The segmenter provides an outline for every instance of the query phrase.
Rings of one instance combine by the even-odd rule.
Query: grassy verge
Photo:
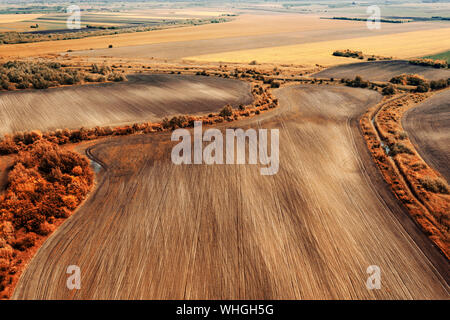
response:
[[[391,187],[395,195],[406,207],[415,221],[444,254],[448,258],[450,258],[450,241],[449,237],[450,223],[450,199],[449,188],[446,182],[439,173],[431,168],[418,154],[401,125],[401,118],[406,111],[431,95],[430,93],[406,93],[393,98],[385,98],[381,104],[368,110],[359,122],[368,147],[385,180]]]

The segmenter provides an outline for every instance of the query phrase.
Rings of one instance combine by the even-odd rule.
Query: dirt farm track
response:
[[[325,299],[329,298],[358,299],[447,299],[449,295],[449,265],[411,221],[382,179],[371,159],[358,128],[357,120],[362,113],[382,99],[375,91],[334,86],[292,86],[275,91],[281,103],[279,108],[256,117],[232,123],[232,127],[275,128],[280,129],[280,170],[275,176],[260,176],[259,166],[207,165],[175,166],[170,161],[171,141],[168,133],[113,138],[98,143],[89,152],[106,166],[99,178],[97,188],[81,208],[58,229],[42,246],[23,274],[13,295],[14,299]],[[82,289],[72,293],[65,286],[67,265],[80,265],[82,276]],[[366,268],[371,265],[380,266],[382,274],[382,290],[366,290]]]

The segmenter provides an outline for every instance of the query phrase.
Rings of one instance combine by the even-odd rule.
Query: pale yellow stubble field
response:
[[[231,22],[188,27],[184,27],[153,31],[136,33],[130,33],[70,40],[52,41],[7,45],[0,46],[0,57],[24,57],[71,51],[106,48],[110,45],[117,47],[131,46],[169,42],[224,38],[250,36],[288,32],[296,32],[333,29],[346,29],[355,24],[355,22],[349,21],[343,21],[323,20],[316,16],[301,16],[296,14],[288,15],[273,15],[241,15]]]
[[[21,21],[32,20],[40,17],[44,15],[42,14],[0,14],[0,24],[3,23],[12,23]]]
[[[333,51],[339,49],[349,49],[362,51],[364,53],[403,59],[423,56],[428,54],[441,52],[450,49],[450,28],[444,29],[439,29],[420,31],[406,32],[395,34],[330,41],[325,41],[294,45],[247,50],[224,52],[223,53],[189,57],[186,59],[197,61],[220,62],[237,62],[244,63],[255,60],[262,63],[322,64],[323,65],[333,65],[360,61],[353,59],[332,56]]]

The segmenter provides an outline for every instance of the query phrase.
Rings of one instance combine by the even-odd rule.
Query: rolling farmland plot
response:
[[[169,134],[115,138],[94,146],[89,153],[106,168],[93,195],[41,248],[21,278],[13,297],[19,299],[249,299],[397,298],[401,299],[448,298],[448,286],[430,261],[448,278],[448,261],[432,250],[426,250],[428,257],[424,255],[416,243],[429,249],[430,244],[406,215],[378,174],[359,132],[357,119],[370,106],[380,101],[381,96],[372,91],[342,87],[315,87],[301,86],[282,89],[277,92],[281,105],[280,109],[240,122],[239,127],[276,128],[280,130],[280,170],[276,176],[261,176],[257,166],[198,165],[176,166],[170,162],[171,143]],[[65,267],[68,263],[80,266],[86,285],[72,294],[65,287]],[[383,270],[383,285],[390,290],[366,290],[366,267],[376,264]]]
[[[450,69],[436,69],[436,68],[420,66],[411,64],[407,61],[403,60],[394,60],[392,61],[380,61],[356,63],[331,67],[315,74],[318,77],[332,77],[337,78],[352,79],[357,75],[361,76],[364,79],[375,81],[388,81],[394,77],[403,74],[418,74],[429,80],[437,80],[450,78]]]
[[[188,57],[185,58],[196,61],[233,62],[246,62],[254,60],[264,63],[320,64],[327,65],[341,64],[350,62],[349,60],[332,56],[333,51],[337,49],[346,49],[357,50],[369,54],[392,57],[403,59],[418,57],[422,56],[430,52],[440,52],[444,48],[450,47],[450,38],[446,36],[450,33],[449,24],[445,23],[446,28],[431,30],[427,30],[402,32],[396,27],[397,32],[390,34],[379,35],[371,33],[366,29],[358,36],[354,36],[348,39],[328,40],[323,39],[323,41],[270,47],[258,49],[242,50],[229,50],[226,52]],[[392,45],[386,47],[386,43],[391,43]],[[434,26],[432,23],[427,26]]]
[[[236,80],[178,75],[131,75],[126,83],[113,83],[49,89],[43,92],[39,91],[8,92],[0,93],[0,134],[10,133],[29,130],[37,130],[46,131],[67,128],[76,129],[82,127],[89,128],[97,126],[114,126],[139,122],[160,120],[166,116],[193,113],[204,113],[218,110],[228,103],[235,106],[251,102],[250,85]]]
[[[72,51],[71,55],[85,55],[90,56],[184,58],[198,61],[231,62],[240,62],[247,63],[251,61],[305,64],[339,64],[351,62],[351,60],[331,56],[332,52],[337,49],[359,49],[362,45],[365,53],[403,57],[407,56],[422,56],[431,52],[442,51],[442,46],[450,46],[446,41],[449,25],[445,22],[426,23],[422,22],[398,25],[386,24],[382,29],[372,32],[367,29],[366,22],[327,20],[314,16],[295,14],[242,14],[230,22],[189,27],[184,27],[127,34],[123,34],[39,43],[15,44],[0,47],[0,55],[7,57],[16,57]],[[385,47],[384,44],[389,41],[398,43],[398,47]],[[423,41],[411,41],[411,39],[423,39]],[[108,49],[109,44],[113,45],[112,50]]]
[[[8,1],[0,4],[0,192],[0,299],[367,299],[448,299],[450,295],[450,263],[448,259],[450,108],[450,69],[413,65],[407,60],[420,57],[447,58],[450,40],[449,4],[406,1],[377,2],[382,10],[382,28],[371,30],[366,23],[368,3],[325,0],[321,3],[253,1],[211,4],[207,2],[145,1],[81,2],[81,30],[67,30],[66,2],[57,0],[47,4]],[[204,128],[224,133],[226,129],[266,129],[279,131],[279,167],[274,175],[262,175],[261,169],[272,165],[251,164],[175,165],[171,155],[176,142],[171,140],[171,130],[193,133],[193,120],[201,118]],[[369,265],[381,268],[381,290],[368,289]],[[68,266],[80,267],[82,286],[73,291],[68,284]],[[258,139],[255,145],[243,139],[248,160],[250,150],[264,158]],[[396,85],[381,84],[400,74],[416,74],[425,77],[397,77]],[[353,57],[333,56],[336,51]]]
[[[450,161],[450,90],[445,91],[437,94],[428,100],[416,107],[408,111],[403,119],[404,126],[407,132],[410,136],[417,149],[424,160],[445,177],[447,181],[450,181],[450,169],[449,165]]]

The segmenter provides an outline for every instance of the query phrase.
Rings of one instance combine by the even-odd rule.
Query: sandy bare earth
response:
[[[248,103],[252,101],[249,84],[237,80],[180,75],[135,75],[129,77],[129,82],[91,85],[57,88],[37,91],[33,90],[0,93],[0,135],[20,131],[28,131],[37,129],[44,131],[67,128],[74,129],[82,127],[111,126],[157,120],[174,114],[201,113],[220,110],[227,102],[235,106],[241,103]]]
[[[416,148],[424,160],[445,177],[450,182],[450,89],[437,94],[416,107],[408,111],[403,118],[403,126],[409,135]]]
[[[353,79],[356,75],[360,75],[364,79],[375,81],[388,81],[393,77],[404,73],[407,74],[418,74],[423,76],[427,79],[432,80],[446,79],[450,77],[450,70],[446,69],[438,69],[430,67],[419,66],[410,64],[408,61],[402,60],[393,60],[391,61],[379,61],[358,63],[346,64],[328,68],[316,74],[317,77],[322,77],[327,78],[331,77],[338,78],[344,78]]]
[[[374,166],[359,133],[357,118],[371,105],[380,101],[381,96],[373,91],[343,87],[289,87],[276,91],[282,107],[257,117],[232,123],[232,127],[276,128],[280,130],[280,170],[275,176],[260,176],[259,165],[203,165],[175,166],[169,161],[171,146],[169,134],[120,137],[101,142],[92,149],[91,154],[107,168],[99,178],[98,187],[83,206],[46,241],[23,274],[14,294],[15,299],[267,299],[377,298],[426,299],[449,298],[449,289],[438,270],[448,279],[448,263],[434,249],[395,200]],[[82,289],[72,293],[66,287],[67,265],[79,265],[82,275]],[[382,290],[366,290],[366,268],[371,265],[380,266],[382,273]]]

